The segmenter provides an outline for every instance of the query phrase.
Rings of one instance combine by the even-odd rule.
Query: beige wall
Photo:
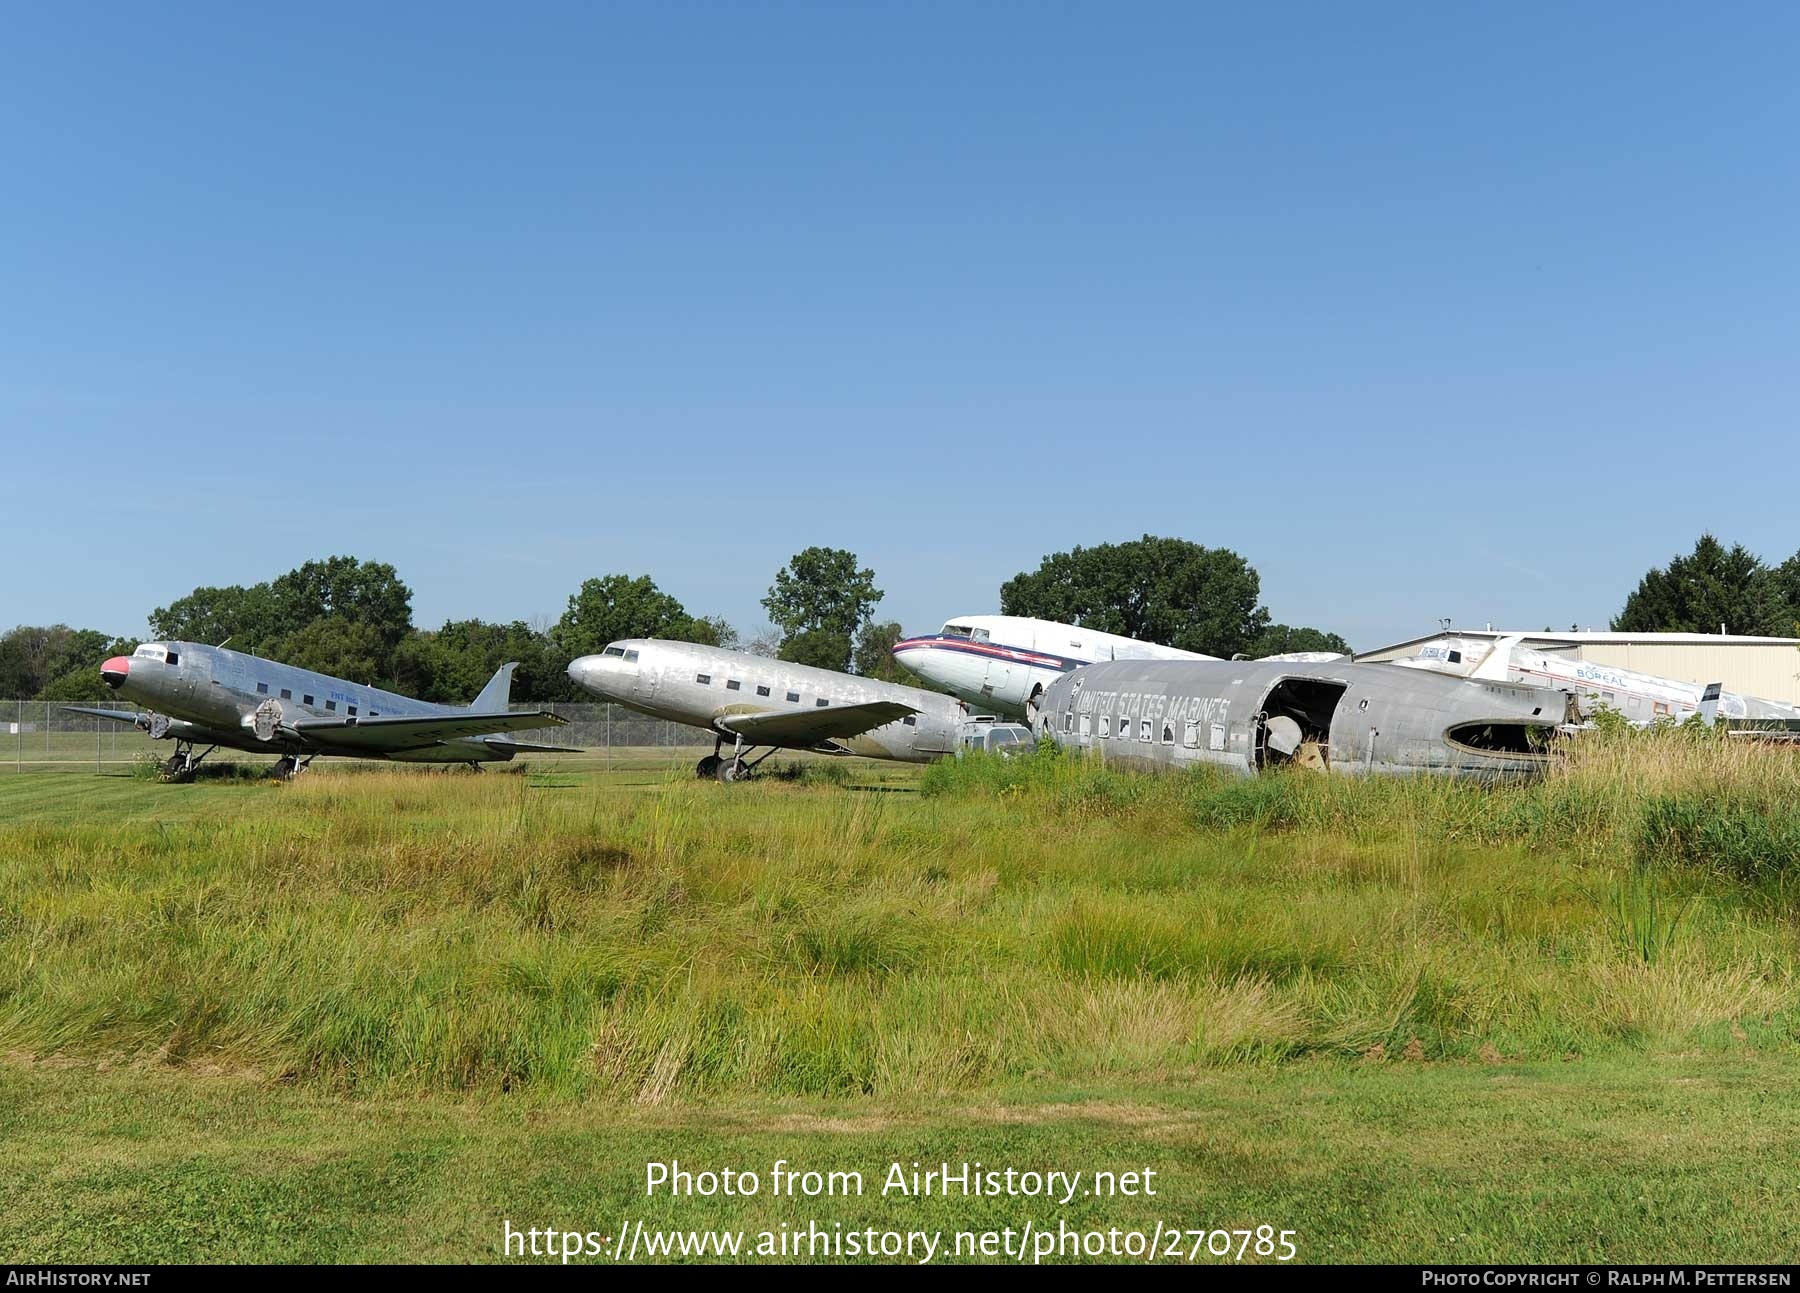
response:
[[[1631,643],[1582,643],[1580,659],[1694,683],[1721,682],[1727,690],[1800,705],[1800,649],[1790,645],[1752,645],[1714,646]]]

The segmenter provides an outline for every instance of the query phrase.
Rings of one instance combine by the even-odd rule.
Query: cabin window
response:
[[[1198,721],[1187,721],[1184,727],[1183,744],[1187,749],[1199,748],[1199,733],[1200,725]]]
[[[1106,738],[1111,736],[1111,718],[1107,715],[1100,715],[1098,722],[1098,733],[1101,738]]]
[[[314,697],[310,695],[303,695],[302,700],[302,704],[309,707],[314,705]]]
[[[256,690],[258,694],[267,695],[269,692],[269,685],[265,682],[258,682],[256,685]]]
[[[1174,744],[1174,732],[1172,723],[1166,722],[1162,724],[1161,743],[1166,744]]]
[[[284,688],[280,690],[280,698],[284,700],[292,700],[292,694],[291,689]]]
[[[1072,732],[1074,727],[1074,716],[1072,711],[1066,711],[1064,717],[1064,722],[1063,729],[1065,733]]]
[[[178,653],[171,651],[166,654],[166,663],[172,666],[178,665],[179,661]]]
[[[696,675],[696,683],[702,685],[711,685],[711,678],[710,674],[700,673]]]
[[[821,697],[815,701],[815,707],[824,707],[828,706],[830,702],[827,698]]]
[[[798,703],[800,700],[800,694],[795,691],[790,691],[786,693],[786,700],[791,703]]]
[[[347,713],[352,716],[358,715],[358,707],[354,705],[347,706]]]
[[[1079,735],[1084,738],[1090,736],[1091,722],[1090,715],[1084,714],[1080,716],[1080,726]]]
[[[906,715],[903,720],[903,724],[907,726],[917,726],[917,715]]]
[[[726,690],[741,690],[741,680],[731,679],[726,682]]]
[[[756,688],[756,694],[761,697],[767,697],[771,695],[769,686],[765,685],[758,685]]]
[[[328,699],[325,704],[326,711],[335,712],[337,706],[335,701]]]
[[[1453,649],[1448,652],[1447,658],[1449,663],[1460,663],[1462,659],[1461,652]]]
[[[1140,741],[1148,742],[1152,740],[1152,722],[1148,719],[1142,719],[1139,725],[1139,737]]]
[[[369,716],[372,717],[378,717],[380,712],[371,710]]]

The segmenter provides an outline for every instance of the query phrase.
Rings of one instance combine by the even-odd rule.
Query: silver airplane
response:
[[[709,729],[715,734],[714,752],[698,761],[696,776],[741,781],[777,749],[799,749],[913,762],[929,761],[953,753],[968,714],[955,698],[907,686],[697,644],[651,639],[628,639],[609,644],[602,652],[577,659],[568,666],[568,677],[586,691],[650,716]],[[1020,727],[1015,739],[1029,741],[1030,733]],[[769,747],[760,756],[750,757],[758,747]]]
[[[1208,661],[1218,658],[1064,623],[1010,615],[963,615],[946,623],[937,634],[902,639],[891,647],[892,656],[907,669],[946,688],[967,702],[1013,718],[1025,718],[1029,703],[1063,674],[1095,662],[1146,659]]]
[[[1098,752],[1106,758],[1159,770],[1210,763],[1248,774],[1288,763],[1346,774],[1434,774],[1486,779],[1537,774],[1547,765],[1550,738],[1575,718],[1570,697],[1561,692],[1500,681],[1468,680],[1380,664],[1235,661],[1136,661],[1090,664],[1055,680],[1030,708],[1034,727],[1064,747]]]
[[[478,764],[512,759],[516,753],[579,752],[569,747],[528,745],[510,740],[504,733],[561,724],[566,721],[545,711],[511,712],[507,709],[515,663],[504,664],[468,708],[425,702],[220,647],[178,641],[144,643],[130,656],[111,657],[101,665],[101,678],[116,694],[148,707],[148,713],[66,705],[68,711],[135,725],[155,740],[174,740],[174,752],[162,767],[165,780],[191,781],[200,762],[217,747],[278,754],[273,773],[291,778],[320,755],[413,762]]]

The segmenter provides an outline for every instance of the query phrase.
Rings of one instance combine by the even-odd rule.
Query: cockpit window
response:
[[[170,651],[166,653],[165,660],[167,664],[173,666],[178,665],[179,661],[178,653],[174,651]]]
[[[990,630],[977,627],[972,630],[971,635],[972,640],[983,642],[990,640]]]
[[[166,656],[165,648],[152,644],[144,644],[137,647],[133,654],[135,658],[152,658],[160,661]]]
[[[624,660],[629,663],[638,661],[639,657],[639,653],[636,649],[624,650]]]
[[[969,638],[973,635],[971,628],[965,625],[946,624],[942,631],[942,637]]]
[[[614,645],[609,645],[604,650],[602,654],[608,656],[624,656],[626,653],[624,648]]]

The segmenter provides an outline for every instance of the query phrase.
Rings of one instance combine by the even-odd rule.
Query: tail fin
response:
[[[517,662],[509,662],[500,667],[469,707],[471,711],[485,713],[496,713],[506,711],[510,704],[510,693],[513,675],[518,666]]]
[[[1523,640],[1523,634],[1504,636],[1497,640],[1492,648],[1470,675],[1474,679],[1508,681],[1512,650]]]
[[[1698,713],[1704,722],[1710,725],[1716,722],[1722,693],[1722,685],[1718,682],[1711,682],[1704,688],[1701,701],[1698,707]]]

